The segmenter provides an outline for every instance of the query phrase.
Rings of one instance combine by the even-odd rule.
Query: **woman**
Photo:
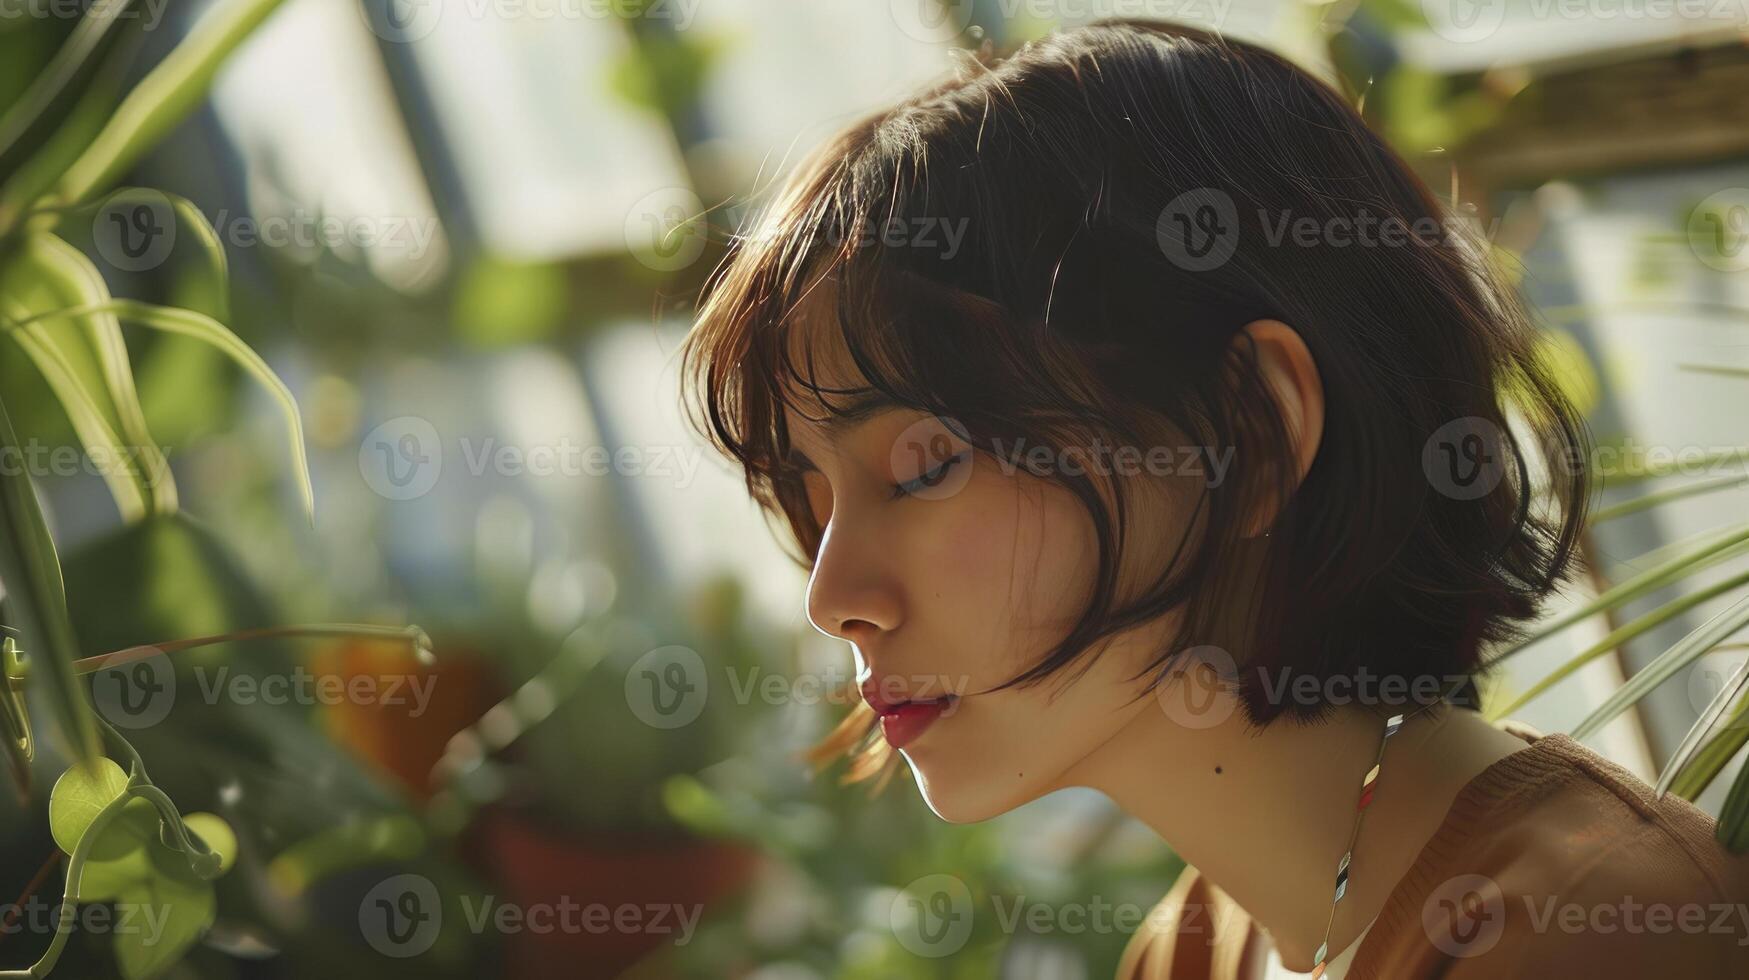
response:
[[[1519,636],[1573,567],[1588,495],[1584,427],[1535,354],[1533,330],[1468,233],[1336,92],[1270,52],[1188,29],[1116,20],[1053,35],[1001,60],[974,60],[960,76],[848,129],[819,150],[714,276],[683,354],[693,421],[744,468],[750,494],[788,527],[810,571],[806,611],[814,627],[854,645],[864,701],[820,751],[854,751],[853,777],[889,774],[902,754],[931,809],[949,822],[986,820],[1064,786],[1094,786],[1159,833],[1192,867],[1128,943],[1122,976],[1242,978],[1293,972],[1359,978],[1541,976],[1559,966],[1597,976],[1749,976],[1743,922],[1721,915],[1744,898],[1745,864],[1713,843],[1708,819],[1563,736],[1490,726],[1472,708],[1486,648]],[[1694,905],[1723,930],[1669,926]],[[1552,474],[1546,495],[1529,491],[1527,456]],[[1626,919],[1656,906],[1663,928]]]

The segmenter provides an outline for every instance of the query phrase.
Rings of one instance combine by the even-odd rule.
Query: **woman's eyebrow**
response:
[[[905,407],[884,393],[876,390],[863,390],[833,408],[824,419],[807,421],[808,427],[820,431],[828,441],[840,441],[856,428],[886,412]],[[796,465],[806,469],[818,468],[792,440],[786,458]]]

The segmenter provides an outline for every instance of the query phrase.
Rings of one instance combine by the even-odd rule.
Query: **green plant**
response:
[[[1719,649],[1749,621],[1749,572],[1741,572],[1683,594],[1612,629],[1517,697],[1489,707],[1487,716],[1496,720],[1511,714],[1590,662],[1704,602],[1721,596],[1740,595],[1734,603],[1705,621],[1633,675],[1575,727],[1572,736],[1586,738],[1707,653]],[[1606,587],[1593,599],[1546,624],[1524,640],[1492,655],[1490,667],[1542,640],[1594,616],[1606,614],[1691,578],[1704,570],[1749,553],[1749,524],[1733,524],[1669,545],[1634,561],[1644,570]],[[1737,670],[1708,705],[1662,769],[1655,789],[1660,795],[1672,789],[1691,801],[1707,788],[1749,738],[1749,664]],[[1588,527],[1696,495],[1741,486],[1749,477],[1732,475],[1653,492],[1595,511],[1588,516]],[[1716,837],[1734,853],[1749,852],[1749,768],[1745,766],[1733,782],[1716,824]],[[1676,464],[1640,466],[1614,477],[1634,484],[1672,473]],[[1710,462],[1749,460],[1749,447],[1721,454]]]
[[[109,461],[103,473],[124,523],[177,513],[177,491],[162,449],[152,438],[134,384],[122,322],[194,338],[215,348],[274,393],[283,412],[304,512],[313,521],[313,497],[297,407],[289,391],[262,359],[222,322],[229,274],[217,234],[193,203],[160,192],[112,187],[116,181],[199,103],[224,59],[279,5],[279,0],[224,0],[110,110],[105,82],[120,77],[117,64],[95,67],[130,4],[122,0],[92,6],[24,93],[0,117],[0,329],[38,371],[89,457]],[[0,653],[0,711],[8,765],[21,797],[29,793],[36,746],[25,693],[30,684],[73,764],[56,782],[48,807],[53,839],[69,858],[56,932],[47,952],[27,970],[0,973],[7,977],[45,977],[60,958],[77,904],[101,901],[157,907],[166,915],[161,932],[148,942],[137,932],[116,931],[114,953],[123,977],[156,976],[182,956],[214,920],[214,882],[237,854],[235,831],[215,814],[183,814],[149,776],[139,751],[95,713],[78,676],[146,656],[224,641],[288,635],[387,636],[427,654],[429,643],[418,629],[338,626],[265,628],[131,648],[81,659],[59,556],[23,460],[26,456],[3,399],[0,404],[0,520],[0,573],[10,625]],[[106,207],[130,207],[163,200],[203,251],[208,292],[222,303],[217,315],[112,296],[99,268],[64,235],[73,222]]]

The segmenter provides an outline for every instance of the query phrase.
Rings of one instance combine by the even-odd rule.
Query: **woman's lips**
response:
[[[945,698],[925,701],[909,701],[880,709],[880,719],[883,736],[892,748],[900,749],[915,740],[932,724],[952,707],[957,698],[950,696]]]

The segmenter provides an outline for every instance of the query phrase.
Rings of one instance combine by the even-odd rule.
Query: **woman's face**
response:
[[[792,411],[786,414],[793,446],[812,468],[804,477],[811,508],[824,534],[808,585],[807,614],[815,628],[853,644],[859,684],[889,703],[957,695],[937,712],[914,710],[896,738],[927,802],[940,817],[957,823],[987,819],[1078,780],[1077,768],[1141,711],[1160,709],[1154,697],[1135,698],[1142,684],[1130,678],[1149,661],[1168,621],[1118,637],[1071,683],[1078,663],[1039,684],[987,692],[1037,662],[1067,634],[1090,596],[1097,555],[1092,519],[1070,491],[971,449],[950,423],[913,410],[876,407],[873,413],[830,430]],[[1131,539],[1159,542],[1155,548],[1130,548],[1120,585],[1137,583],[1144,567],[1156,574],[1178,541],[1162,500],[1145,501]],[[834,327],[812,330],[807,322],[797,334],[813,338],[814,382],[829,389],[861,385]],[[803,392],[796,402],[817,419],[827,415]],[[857,396],[824,394],[831,405],[848,406]],[[902,729],[925,726],[908,740]]]

